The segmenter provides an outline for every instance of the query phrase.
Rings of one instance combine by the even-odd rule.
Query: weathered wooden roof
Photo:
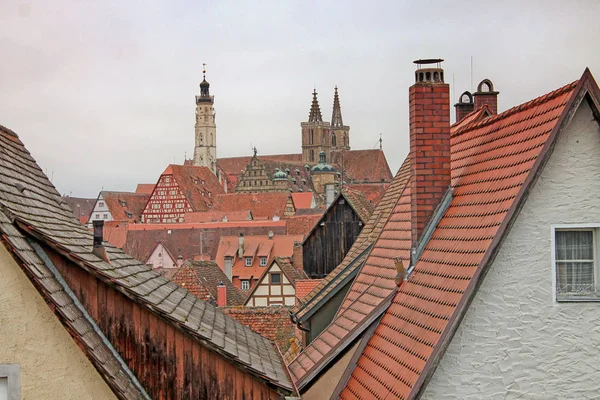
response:
[[[273,342],[261,336],[185,290],[113,246],[105,242],[110,264],[92,254],[93,236],[74,216],[14,132],[0,125],[0,210],[0,230],[49,298],[55,301],[58,311],[73,328],[73,332],[82,339],[90,358],[112,386],[121,391],[131,390],[132,383],[124,377],[123,366],[112,360],[87,327],[79,324],[78,315],[61,288],[47,271],[21,232],[26,232],[32,237],[43,242],[133,301],[169,322],[177,329],[184,331],[204,346],[234,363],[244,370],[274,385],[292,391],[292,386],[281,357]],[[135,393],[126,398],[139,398]]]

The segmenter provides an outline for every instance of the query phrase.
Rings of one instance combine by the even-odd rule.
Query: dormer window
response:
[[[245,257],[245,266],[249,267],[252,266],[252,257]]]
[[[99,207],[104,207],[105,205],[103,201],[100,201],[98,204]]]
[[[267,265],[267,257],[260,257],[259,260],[259,265],[264,267],[265,266]]]

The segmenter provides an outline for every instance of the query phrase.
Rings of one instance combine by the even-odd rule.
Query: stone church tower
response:
[[[209,90],[210,85],[205,78],[206,69],[203,69],[203,80],[200,84],[200,96],[196,96],[195,147],[193,161],[193,166],[204,166],[209,167],[212,172],[216,174],[216,164],[217,160],[216,149],[216,131],[215,114],[213,106],[215,97],[210,95]]]
[[[317,163],[320,152],[324,151],[328,160],[331,148],[330,125],[328,122],[323,122],[321,113],[317,98],[317,93],[314,89],[312,102],[308,122],[301,122],[302,136],[302,160],[306,163]]]
[[[338,93],[337,85],[335,88],[333,108],[331,124],[331,150],[350,150],[349,137],[349,133],[350,127],[343,124],[341,109]]]

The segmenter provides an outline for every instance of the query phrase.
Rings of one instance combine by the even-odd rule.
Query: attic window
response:
[[[270,283],[273,284],[280,284],[281,282],[281,274],[277,273],[271,273],[270,276]]]
[[[127,211],[126,210],[126,215],[128,219],[131,219],[132,217],[132,213],[131,213]]]
[[[98,204],[99,207],[104,207],[104,202],[100,201]]]
[[[264,267],[265,266],[267,265],[267,257],[260,257],[259,260],[259,265]]]
[[[575,227],[564,229],[556,229],[554,233],[554,253],[556,297],[557,301],[581,301],[600,300],[600,278],[598,269],[598,228],[580,228]]]
[[[252,257],[245,257],[245,266],[248,267],[252,266]]]
[[[125,207],[126,205],[126,201],[122,200],[119,200],[119,201],[121,205],[121,206]]]

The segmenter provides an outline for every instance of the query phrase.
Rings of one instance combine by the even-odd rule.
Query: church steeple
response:
[[[343,124],[341,109],[337,86],[335,86],[334,93],[334,97],[331,126],[330,124],[331,148],[333,150],[350,150],[349,137],[349,133],[350,127]]]
[[[197,102],[210,102],[211,100],[210,94],[209,92],[210,84],[206,81],[205,77],[206,73],[206,64],[203,64],[203,80],[200,84],[200,95],[201,96],[197,97]]]
[[[308,122],[323,122],[322,117],[322,116],[318,102],[316,89],[314,89],[313,92],[313,97]]]
[[[203,80],[200,84],[200,95],[195,95],[196,105],[195,138],[195,143],[193,163],[194,166],[205,166],[211,169],[213,173],[217,174],[216,137],[216,127],[214,106],[214,96],[211,96],[209,91],[210,85],[205,79],[206,69],[206,64],[203,64]]]
[[[340,102],[339,101],[338,90],[337,86],[335,86],[334,97],[333,110],[332,114],[331,127],[334,128],[339,128],[343,127],[343,122],[342,118]]]

